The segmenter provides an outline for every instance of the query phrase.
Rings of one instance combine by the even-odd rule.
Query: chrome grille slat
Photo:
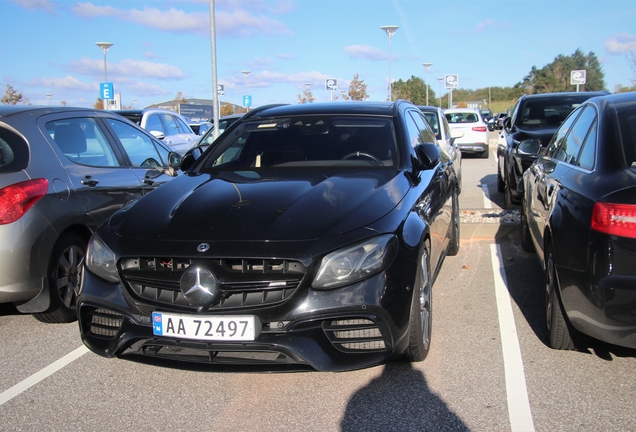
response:
[[[305,274],[305,268],[301,263],[287,260],[255,259],[198,259],[155,257],[140,257],[138,258],[123,258],[119,264],[119,271],[124,284],[131,294],[149,302],[159,305],[170,305],[186,308],[192,308],[182,295],[179,284],[182,274],[192,265],[201,265],[213,271],[218,279],[221,291],[220,302],[210,306],[210,310],[262,306],[283,302],[293,294]]]

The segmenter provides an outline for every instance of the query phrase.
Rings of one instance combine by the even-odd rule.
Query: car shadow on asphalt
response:
[[[455,413],[436,395],[429,388],[422,372],[413,368],[412,364],[402,361],[393,361],[383,366],[382,374],[357,391],[350,399],[340,424],[340,430],[344,432],[363,431],[418,431],[427,430],[444,431],[468,431],[469,429]]]
[[[529,253],[524,251],[521,246],[520,238],[513,233],[512,236],[497,238],[496,242],[500,247],[502,255],[508,288],[511,297],[517,305],[536,336],[547,347],[547,340],[545,332],[545,311],[544,276],[542,268],[535,253]],[[611,361],[615,358],[630,357],[636,358],[636,350],[610,344],[590,338],[587,348],[580,352],[594,355],[603,360]]]

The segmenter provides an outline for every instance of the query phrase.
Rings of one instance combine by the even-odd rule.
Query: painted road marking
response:
[[[535,431],[528,397],[522,358],[509,292],[507,288],[507,281],[500,246],[495,244],[491,244],[491,253],[500,331],[504,364],[507,398],[509,417],[512,432],[530,432]]]
[[[88,352],[88,349],[84,346],[80,347],[39,371],[12,387],[0,394],[0,406],[6,402],[17,396],[31,387],[40,382]]]

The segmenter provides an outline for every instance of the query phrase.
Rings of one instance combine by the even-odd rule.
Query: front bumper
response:
[[[109,284],[85,270],[82,290],[78,298],[78,316],[82,340],[90,350],[105,357],[139,355],[207,364],[258,365],[282,366],[290,365],[323,371],[340,371],[367,367],[381,363],[404,352],[408,343],[408,323],[412,291],[409,286],[392,282],[391,269],[364,281],[336,289],[320,291],[299,287],[289,299],[275,305],[228,311],[207,311],[201,315],[255,315],[263,326],[255,340],[247,342],[205,342],[153,335],[151,316],[152,310],[167,312],[173,310],[148,304],[117,284]]]

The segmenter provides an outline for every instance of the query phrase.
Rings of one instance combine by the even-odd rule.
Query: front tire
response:
[[[409,325],[409,345],[405,353],[406,359],[411,362],[419,362],[424,360],[427,356],[430,349],[432,322],[432,303],[430,273],[430,267],[428,251],[423,249],[419,262],[419,266],[417,271],[410,314]]]
[[[497,182],[497,188],[498,192],[503,193],[505,190],[505,183],[502,177],[500,167],[498,163]]]
[[[37,320],[47,323],[67,323],[75,321],[77,317],[76,306],[77,296],[81,282],[82,269],[87,243],[82,237],[74,233],[62,235],[52,252],[49,265],[49,282],[50,308],[45,312],[33,315]]]

